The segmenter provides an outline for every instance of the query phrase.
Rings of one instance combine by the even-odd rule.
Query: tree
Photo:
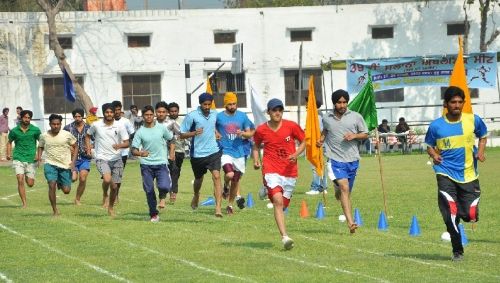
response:
[[[63,73],[65,69],[73,83],[78,101],[82,104],[83,107],[86,112],[93,106],[93,104],[90,98],[85,91],[78,82],[75,77],[67,61],[65,56],[64,51],[59,42],[57,36],[57,30],[55,17],[59,12],[64,5],[66,0],[36,0],[41,9],[45,12],[49,29],[49,45],[50,49],[54,51],[55,56],[58,62],[60,68]]]
[[[43,12],[43,11],[36,1],[30,0],[0,0],[0,11],[3,12]],[[61,9],[64,11],[83,11],[83,0],[66,0],[66,5]]]

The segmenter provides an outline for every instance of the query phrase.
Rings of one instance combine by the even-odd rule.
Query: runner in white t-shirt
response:
[[[123,171],[123,163],[121,157],[121,149],[129,147],[129,136],[123,124],[115,121],[112,104],[107,103],[102,106],[102,111],[104,115],[104,119],[93,123],[87,132],[86,141],[86,146],[87,154],[90,154],[90,137],[93,136],[95,140],[96,164],[97,168],[101,175],[103,180],[102,186],[103,190],[103,206],[108,208],[108,214],[113,217],[115,214],[113,208],[117,194],[118,188],[117,184],[121,183]],[[111,188],[109,199],[108,205],[108,188]]]

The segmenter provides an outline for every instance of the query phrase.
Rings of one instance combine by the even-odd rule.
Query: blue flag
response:
[[[76,99],[75,91],[74,88],[73,83],[66,70],[64,68],[63,72],[64,86],[64,95],[66,99],[74,103]]]

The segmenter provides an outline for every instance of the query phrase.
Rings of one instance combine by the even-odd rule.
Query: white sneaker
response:
[[[304,194],[311,195],[316,195],[320,193],[319,191],[315,190],[312,190],[308,191]]]
[[[259,190],[258,194],[260,199],[262,200],[266,199],[267,195],[267,188],[264,186],[262,186]]]
[[[291,250],[294,246],[294,242],[292,238],[291,240],[291,238],[287,236],[283,236],[282,238],[282,242],[284,246],[285,251],[286,250]]]
[[[156,223],[160,221],[160,219],[158,215],[153,215],[155,216],[152,216],[150,220],[152,223]]]

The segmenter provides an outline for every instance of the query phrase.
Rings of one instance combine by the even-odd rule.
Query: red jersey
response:
[[[293,162],[287,159],[290,155],[296,152],[296,145],[295,140],[302,142],[305,136],[304,132],[297,123],[283,119],[281,127],[276,131],[272,130],[266,123],[261,124],[256,130],[254,137],[254,140],[256,144],[264,143],[262,163],[263,174],[272,173],[276,173],[285,177],[292,177],[296,178],[298,175],[298,167],[297,162]]]

